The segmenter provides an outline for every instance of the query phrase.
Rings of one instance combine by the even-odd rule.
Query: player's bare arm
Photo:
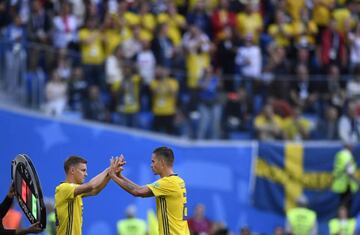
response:
[[[74,196],[78,195],[83,194],[84,197],[89,196],[94,196],[96,195],[103,190],[103,189],[111,179],[109,174],[110,170],[110,168],[106,168],[105,170],[93,178],[87,183],[83,184],[79,186],[75,189]],[[116,158],[119,159],[116,163],[116,168],[121,168],[125,163],[122,156],[122,158]]]
[[[110,178],[108,175],[108,173],[109,169],[108,168],[93,178],[87,183],[82,184],[76,187],[74,193],[74,197],[82,194],[85,196],[92,196],[98,194],[105,186],[108,182],[109,182]]]
[[[139,197],[149,197],[154,196],[151,190],[146,186],[140,186],[130,180],[121,174],[122,169],[123,168],[119,169],[118,164],[119,159],[115,159],[115,160],[111,162],[111,165],[109,174],[112,180],[116,183],[122,188],[126,191],[134,196]]]
[[[98,194],[107,184],[110,180],[110,178],[108,174],[109,170],[109,167],[102,172],[93,178],[87,183],[85,184],[89,184],[85,187],[86,191],[78,194],[83,194],[83,196],[94,196]],[[84,184],[76,188],[74,193],[76,197],[76,192],[79,187],[81,192],[81,188]]]

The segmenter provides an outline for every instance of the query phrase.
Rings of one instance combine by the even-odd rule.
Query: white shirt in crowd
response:
[[[53,115],[57,116],[62,114],[65,109],[67,101],[67,84],[64,82],[60,82],[50,81],[46,84],[45,89],[46,100],[45,107],[45,113],[49,115]]]
[[[121,64],[116,56],[112,55],[110,55],[106,60],[105,66],[106,78],[106,83],[109,84],[113,84],[117,82],[121,82],[123,79],[123,74],[121,66]]]
[[[237,54],[235,60],[237,66],[240,66],[241,75],[248,77],[256,78],[260,78],[262,65],[262,59],[261,52],[259,47],[255,45],[251,45],[249,46],[241,47],[237,50]]]
[[[208,52],[210,49],[210,42],[208,37],[206,34],[202,33],[198,36],[195,37],[191,35],[192,34],[188,32],[184,34],[182,42],[183,46],[191,53],[197,53],[200,48],[201,53],[202,52]]]
[[[141,42],[133,38],[132,38],[123,42],[122,46],[124,54],[124,57],[128,59],[132,59],[141,49],[142,47]]]
[[[349,36],[349,40],[351,41],[350,52],[350,60],[351,64],[360,64],[360,37],[353,33],[350,33]]]
[[[138,53],[136,62],[139,73],[145,83],[149,85],[150,83],[154,78],[155,69],[156,63],[155,57],[152,51],[150,50],[146,50]]]
[[[85,13],[85,6],[83,0],[68,0],[72,5],[72,11],[77,20],[77,24],[80,25],[82,25],[84,23]]]
[[[54,17],[53,21],[54,29],[53,38],[54,46],[57,48],[66,48],[70,42],[75,41],[77,41],[77,29],[78,25],[77,20],[74,15],[68,15],[66,19],[62,18],[64,17],[58,16]]]
[[[340,117],[338,126],[338,130],[340,138],[343,142],[348,143],[356,143],[360,141],[360,121],[358,118],[352,123],[351,119],[347,116],[344,115]]]
[[[347,83],[346,88],[346,94],[349,99],[355,98],[359,99],[360,97],[360,79],[356,80],[356,78],[354,78]],[[356,75],[354,76],[358,76],[360,75]]]

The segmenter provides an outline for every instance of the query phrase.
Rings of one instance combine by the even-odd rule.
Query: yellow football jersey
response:
[[[78,34],[80,41],[84,41],[89,39],[91,37],[95,37],[94,41],[90,43],[80,43],[81,56],[83,64],[92,64],[99,65],[103,63],[106,57],[105,56],[105,51],[103,45],[102,37],[103,37],[102,33],[98,30],[94,30],[92,31],[88,29],[85,28],[80,30]]]
[[[184,180],[175,174],[170,176],[162,178],[151,184],[147,185],[156,197],[157,215],[159,227],[159,235],[190,235],[187,221],[187,209],[186,205],[187,201],[186,194],[186,189]]]
[[[82,196],[78,196],[74,197],[75,188],[79,185],[70,183],[63,182],[56,187],[55,194],[55,203],[56,225],[56,235],[82,235],[82,217],[83,205]]]
[[[178,80],[170,78],[164,78],[166,79],[162,81],[156,80],[156,79],[151,81],[150,85],[150,89],[151,89],[154,95],[153,99],[152,110],[155,115],[163,116],[166,115],[172,115],[176,113],[176,108],[177,96],[172,93],[171,91],[175,91],[175,93],[177,93],[179,88]]]

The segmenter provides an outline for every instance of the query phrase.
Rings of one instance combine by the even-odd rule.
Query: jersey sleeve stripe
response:
[[[160,197],[160,201],[162,216],[164,232],[164,235],[170,235],[169,226],[168,218],[167,214],[167,210],[166,199],[164,197]]]
[[[73,217],[73,211],[74,201],[70,201],[72,202],[68,202],[68,222],[66,231],[66,235],[72,235],[72,231]]]

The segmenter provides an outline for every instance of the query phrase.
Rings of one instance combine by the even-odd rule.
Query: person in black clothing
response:
[[[42,232],[43,229],[39,227],[39,222],[36,223],[24,229],[19,229],[15,230],[9,229],[5,229],[2,223],[3,218],[4,218],[11,206],[15,195],[15,192],[13,184],[12,184],[8,193],[6,197],[0,205],[0,219],[1,223],[0,228],[0,235],[23,235],[33,233],[38,233]]]
[[[239,44],[235,38],[233,30],[230,26],[226,26],[223,31],[225,37],[218,44],[217,61],[216,61],[218,65],[223,76],[223,80],[224,90],[227,92],[236,92],[236,87],[234,79],[235,69],[235,58],[238,45]]]

